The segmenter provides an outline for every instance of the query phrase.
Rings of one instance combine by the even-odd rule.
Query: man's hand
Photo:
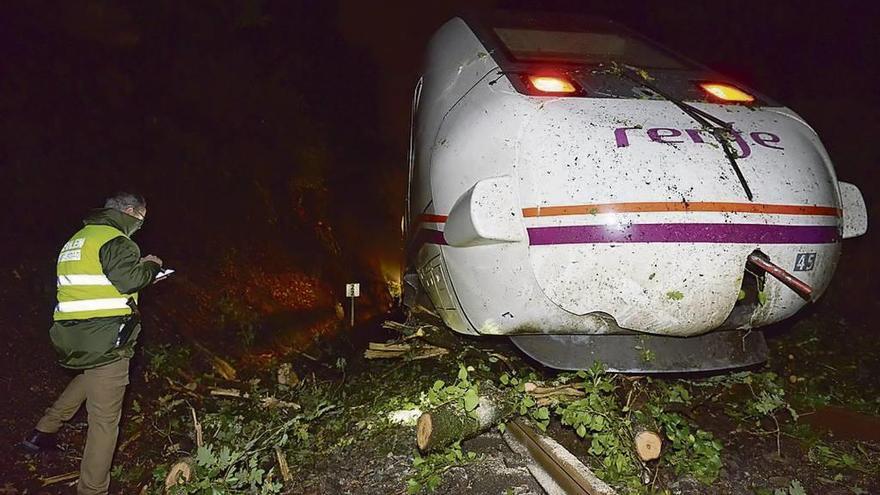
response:
[[[160,266],[160,269],[163,265],[163,264],[162,260],[158,257],[154,255],[148,255],[141,258],[141,262],[148,261],[154,262]]]

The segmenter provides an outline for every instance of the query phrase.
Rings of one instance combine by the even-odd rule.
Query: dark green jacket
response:
[[[131,358],[140,329],[139,322],[133,326],[129,337],[123,342],[117,343],[122,326],[130,316],[118,316],[54,322],[49,332],[53,344],[60,357],[60,364],[66,368],[87,369],[111,363],[125,357]],[[83,223],[87,225],[107,225],[118,229],[125,234],[109,241],[101,247],[99,255],[104,274],[122,294],[133,294],[151,284],[160,270],[159,265],[150,261],[142,262],[139,247],[129,237],[141,226],[141,221],[129,215],[113,209],[99,209],[90,214]]]

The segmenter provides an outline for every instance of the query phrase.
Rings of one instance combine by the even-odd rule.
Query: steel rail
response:
[[[562,459],[536,434],[532,428],[524,424],[519,420],[513,420],[506,424],[507,431],[519,442],[526,447],[529,453],[542,469],[569,495],[607,495],[607,491],[594,486],[591,481],[569,463]]]

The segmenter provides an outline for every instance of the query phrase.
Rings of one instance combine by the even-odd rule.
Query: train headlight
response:
[[[700,88],[712,96],[725,102],[748,103],[754,102],[755,98],[751,95],[731,85],[723,83],[717,83],[703,82],[705,83],[699,83]]]
[[[545,76],[531,75],[527,77],[529,83],[533,89],[540,93],[553,94],[572,94],[578,91],[574,84],[566,78],[555,76]]]

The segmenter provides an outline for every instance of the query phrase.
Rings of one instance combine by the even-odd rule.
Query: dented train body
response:
[[[423,292],[449,327],[463,334],[513,336],[518,345],[545,364],[562,368],[584,368],[597,358],[622,371],[681,371],[742,366],[762,359],[763,339],[751,355],[728,358],[718,339],[704,341],[721,358],[701,361],[699,339],[726,330],[747,330],[787,319],[807,304],[805,298],[747,262],[754,253],[782,267],[811,287],[816,298],[827,288],[841,253],[841,239],[863,234],[867,227],[864,203],[856,186],[838,181],[831,161],[815,131],[798,114],[749,88],[664,49],[611,21],[517,14],[452,19],[439,29],[428,46],[425,68],[414,94],[405,233],[407,238],[407,271],[404,288],[409,300]],[[605,349],[610,341],[613,348],[657,346],[658,362],[650,365]],[[617,340],[600,336],[629,336]]]

